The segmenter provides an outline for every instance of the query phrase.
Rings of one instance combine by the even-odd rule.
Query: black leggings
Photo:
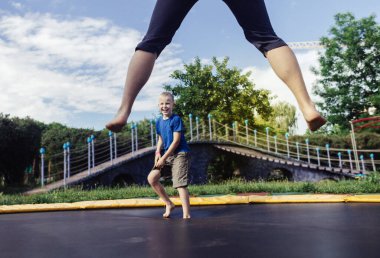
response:
[[[231,10],[244,32],[246,39],[256,47],[261,52],[265,55],[269,50],[287,45],[286,43],[276,35],[271,25],[264,1],[265,0],[223,0]],[[180,26],[183,20],[192,7],[198,0],[157,0],[151,19],[148,31],[142,41],[137,45],[136,50],[142,50],[147,52],[156,53],[158,57],[162,51],[171,41],[175,33]]]

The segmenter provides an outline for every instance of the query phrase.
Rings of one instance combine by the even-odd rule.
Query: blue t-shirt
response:
[[[163,141],[164,148],[165,152],[167,151],[173,141],[173,133],[175,132],[179,132],[181,133],[180,142],[177,148],[174,152],[174,153],[183,152],[189,152],[190,150],[187,144],[184,134],[185,129],[182,120],[178,115],[174,114],[172,114],[169,118],[164,120],[162,116],[156,121],[156,131],[158,135],[160,135]]]

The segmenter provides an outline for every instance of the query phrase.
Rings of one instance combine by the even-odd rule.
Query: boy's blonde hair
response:
[[[160,94],[160,98],[161,96],[166,97],[170,97],[174,103],[174,97],[172,93],[168,92],[163,92]]]

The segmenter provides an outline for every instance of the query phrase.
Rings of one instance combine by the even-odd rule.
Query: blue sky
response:
[[[69,126],[102,129],[107,121],[112,118],[119,105],[126,71],[135,46],[145,34],[155,2],[154,0],[22,0],[0,0],[0,112],[21,117],[28,116],[47,123],[55,121]],[[189,62],[197,55],[206,63],[213,57],[230,57],[230,65],[252,73],[251,78],[258,88],[265,88],[271,90],[278,100],[285,100],[296,106],[294,98],[283,84],[276,77],[269,67],[265,58],[252,46],[245,39],[241,29],[225,4],[220,0],[200,0],[191,11],[175,36],[171,45],[166,48],[157,62],[151,78],[140,94],[133,108],[132,121],[152,117],[157,113],[156,108],[157,94],[162,91],[162,84],[171,82],[169,75],[176,69]],[[351,12],[358,18],[364,17],[374,14],[378,16],[380,9],[380,0],[321,0],[317,1],[303,0],[266,0],[267,7],[275,32],[287,42],[313,41],[327,35],[329,29],[334,23],[334,15],[339,12]],[[310,71],[310,66],[317,66],[318,50],[295,50],[309,90],[316,78]],[[306,125],[300,116],[298,132],[303,133]]]

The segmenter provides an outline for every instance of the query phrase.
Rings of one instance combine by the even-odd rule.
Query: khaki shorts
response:
[[[173,187],[176,188],[182,187],[186,187],[188,184],[188,175],[190,164],[190,156],[189,152],[179,152],[179,153],[171,155],[166,159],[165,164],[160,170],[161,176],[172,176]],[[153,170],[158,170],[154,166]]]

